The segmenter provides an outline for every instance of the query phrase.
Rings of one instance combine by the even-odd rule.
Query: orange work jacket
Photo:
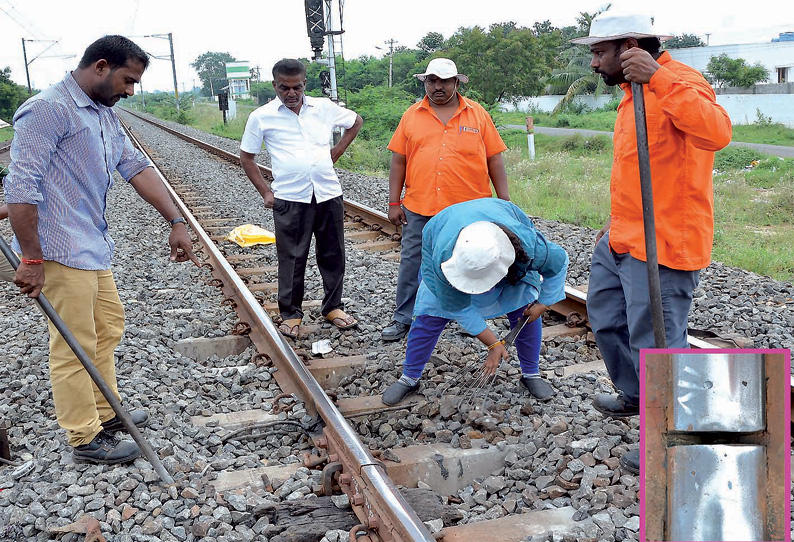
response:
[[[674,59],[665,51],[656,61],[661,65],[644,89],[659,265],[680,270],[696,270],[706,268],[710,262],[713,238],[713,218],[714,212],[712,178],[714,153],[728,145],[732,134],[731,121],[726,111],[717,103],[713,89],[698,71]],[[644,262],[646,258],[633,98],[630,84],[623,84],[624,96],[619,106],[613,141],[614,149],[611,183],[611,211],[610,244],[615,253],[627,253]]]
[[[465,201],[492,196],[487,159],[507,149],[489,115],[481,105],[458,94],[460,105],[448,123],[444,125],[433,110],[427,97],[407,110],[404,114],[388,146],[389,150],[406,156],[406,172],[403,205],[412,212],[426,216],[433,216],[448,206]]]

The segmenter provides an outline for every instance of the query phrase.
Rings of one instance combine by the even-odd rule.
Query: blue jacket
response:
[[[567,254],[561,247],[546,240],[520,208],[509,202],[493,198],[483,198],[453,205],[444,209],[429,221],[423,231],[423,238],[421,270],[422,280],[417,294],[414,315],[424,314],[457,320],[460,325],[470,333],[477,335],[486,328],[485,319],[504,315],[537,300],[545,305],[551,305],[565,298],[564,286],[568,262]],[[487,221],[503,226],[518,236],[529,258],[528,262],[519,264],[519,274],[524,274],[516,284],[511,284],[504,278],[488,292],[476,295],[466,294],[456,289],[448,282],[441,269],[441,264],[450,258],[459,234],[464,227],[479,221]]]

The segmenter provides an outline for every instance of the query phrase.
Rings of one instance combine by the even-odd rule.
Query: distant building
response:
[[[672,57],[702,72],[707,72],[707,66],[711,58],[725,54],[732,59],[743,59],[750,65],[760,64],[766,68],[769,73],[769,81],[749,88],[715,88],[718,102],[725,108],[734,124],[753,124],[765,117],[794,128],[794,33],[788,32],[766,43],[753,43],[673,49],[668,50]]]
[[[247,61],[231,62],[225,64],[226,68],[226,74],[229,84],[230,97],[235,99],[240,98],[248,98],[250,95],[250,67]]]
[[[766,43],[755,43],[668,49],[672,57],[704,73],[711,58],[724,54],[733,59],[744,59],[750,66],[759,63],[765,67],[770,75],[768,84],[778,84],[794,82],[794,32],[780,33],[780,37]]]

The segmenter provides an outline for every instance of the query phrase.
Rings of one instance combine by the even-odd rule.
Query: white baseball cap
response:
[[[425,73],[417,74],[413,75],[421,81],[424,81],[427,76],[431,75],[435,75],[441,79],[457,78],[461,83],[467,83],[470,79],[465,75],[459,74],[456,65],[452,60],[444,58],[435,58],[429,62]]]
[[[469,294],[479,294],[488,291],[507,275],[508,269],[515,259],[515,250],[506,233],[495,223],[484,221],[477,221],[463,228],[459,234],[451,257],[441,264],[442,272],[451,285],[459,291]]]
[[[591,21],[589,36],[572,39],[570,43],[589,45],[605,41],[620,40],[630,38],[635,38],[639,39],[655,37],[664,40],[674,37],[656,33],[653,27],[653,20],[651,16],[642,14],[621,12],[611,12],[607,11],[600,14]]]

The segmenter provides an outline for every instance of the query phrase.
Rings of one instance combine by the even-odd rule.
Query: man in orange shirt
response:
[[[712,172],[714,153],[730,143],[732,131],[730,117],[717,103],[713,89],[698,71],[672,59],[668,52],[660,52],[660,39],[668,38],[654,32],[651,18],[647,16],[605,12],[592,21],[589,36],[571,41],[591,46],[591,67],[610,85],[620,85],[625,94],[619,106],[614,133],[614,158],[611,179],[611,217],[598,235],[591,265],[587,304],[590,323],[611,378],[619,394],[601,394],[593,399],[593,407],[605,415],[623,417],[637,415],[639,410],[639,349],[654,347],[654,343],[647,275],[636,135],[631,82],[643,83],[651,167],[659,268],[667,344],[668,348],[687,348],[687,322],[693,291],[698,284],[700,270],[709,265],[713,238],[713,203]],[[634,450],[621,457],[621,464],[629,470],[639,472],[639,452]]]
[[[393,321],[382,331],[382,340],[395,341],[405,337],[411,324],[414,304],[419,283],[418,276],[421,259],[422,229],[430,218],[448,206],[465,201],[492,196],[491,182],[498,198],[509,201],[507,181],[502,154],[506,148],[489,115],[479,104],[462,96],[457,90],[460,83],[468,83],[468,77],[458,73],[455,63],[449,59],[437,58],[430,61],[425,73],[414,75],[424,83],[426,95],[423,100],[409,108],[404,114],[388,146],[393,153],[389,178],[389,218],[395,225],[402,225],[401,257]]]

